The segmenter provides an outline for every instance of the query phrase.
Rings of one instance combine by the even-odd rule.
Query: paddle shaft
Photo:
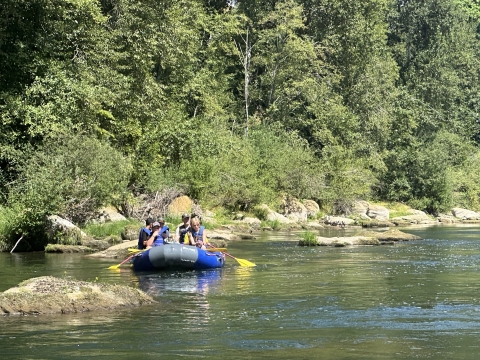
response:
[[[131,259],[138,254],[136,254],[136,253],[128,257],[119,264],[117,265],[110,266],[109,269],[119,268],[119,267]]]

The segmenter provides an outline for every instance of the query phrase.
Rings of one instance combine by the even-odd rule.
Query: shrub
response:
[[[105,203],[113,203],[121,198],[126,188],[128,179],[130,175],[130,162],[117,151],[108,145],[88,136],[67,134],[62,137],[46,141],[44,147],[33,154],[19,169],[20,173],[18,179],[10,189],[6,206],[10,209],[7,223],[13,225],[1,228],[3,236],[11,243],[17,237],[22,234],[27,238],[31,239],[32,247],[36,250],[43,250],[47,240],[44,232],[46,219],[48,215],[56,214],[76,223],[83,223],[94,215],[96,210]],[[73,239],[64,239],[69,243]]]
[[[301,241],[301,245],[306,246],[316,246],[317,244],[317,239],[315,233],[308,231],[306,231],[300,235],[302,240]]]

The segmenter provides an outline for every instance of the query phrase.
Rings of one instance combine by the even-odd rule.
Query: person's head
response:
[[[200,226],[200,222],[199,218],[195,217],[196,218],[192,218],[190,222],[190,226],[195,229],[198,229]]]
[[[185,212],[182,216],[182,220],[185,224],[186,223],[190,221],[190,215],[186,213]]]
[[[153,223],[154,223],[154,220],[151,218],[147,218],[146,221],[146,226],[147,228],[151,228]]]
[[[158,219],[158,221],[161,227],[162,227],[166,224],[165,223],[164,217],[163,219],[162,217]]]
[[[152,229],[155,231],[160,229],[160,223],[158,222],[154,222],[152,225]]]

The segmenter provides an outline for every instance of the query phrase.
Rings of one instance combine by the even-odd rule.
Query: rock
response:
[[[191,207],[192,208],[191,212],[191,216],[193,217],[195,216],[199,218],[199,219],[203,219],[204,216],[203,211],[203,210],[199,204],[193,203]]]
[[[240,240],[240,238],[238,235],[234,234],[229,230],[225,231],[226,230],[219,230],[211,231],[209,229],[207,233],[208,239],[212,239],[229,241],[236,240]]]
[[[283,205],[284,215],[289,219],[293,221],[307,221],[307,217],[308,213],[307,209],[304,204],[300,203],[297,199],[290,197],[284,198]]]
[[[366,231],[356,236],[344,237],[317,237],[317,245],[322,246],[329,246],[340,247],[356,245],[374,245],[391,244],[391,242],[421,240],[421,238],[415,235],[405,233],[396,229],[383,232]],[[308,246],[303,240],[299,240],[299,246]]]
[[[234,232],[240,233],[242,232],[246,233],[250,233],[253,231],[249,224],[245,223],[242,221],[236,221],[232,224],[222,225],[220,229],[220,230]]]
[[[354,202],[352,209],[352,213],[361,217],[362,218],[369,218],[367,214],[369,207],[369,203],[365,201],[361,200],[358,200]]]
[[[390,219],[391,222],[398,226],[403,225],[406,223],[409,224],[435,223],[436,221],[432,219],[427,215],[424,212],[416,210],[416,213],[411,215],[406,215]]]
[[[445,217],[441,216],[437,218],[440,223],[447,224],[451,224],[455,221],[454,220],[448,217]]]
[[[140,228],[139,226],[131,225],[126,225],[121,233],[121,238],[124,240],[138,240],[139,236]]]
[[[138,240],[133,240],[131,241],[126,241],[116,245],[112,246],[107,249],[93,254],[87,255],[88,257],[109,258],[125,258],[130,255],[127,248],[137,248]]]
[[[311,200],[305,200],[304,199],[303,204],[305,207],[307,212],[307,216],[311,218],[315,218],[319,212],[320,211],[320,207],[319,206],[315,201]]]
[[[343,217],[327,216],[324,219],[325,224],[331,225],[334,226],[341,226],[350,225],[354,224],[355,221],[352,219],[347,218]]]
[[[63,279],[47,276],[27,280],[12,288],[0,294],[0,313],[6,315],[12,315],[68,313],[74,313],[98,310],[114,309],[119,307],[136,306],[157,303],[150,296],[138,289],[132,287]]]
[[[369,220],[361,220],[357,222],[360,224],[361,224],[361,226],[366,228],[379,227],[390,227],[396,225],[391,222],[386,220],[379,220],[371,219]],[[405,226],[406,225],[409,223],[405,222]]]
[[[69,245],[51,244],[47,244],[45,248],[45,252],[48,253],[93,253],[98,250],[96,250],[90,247],[85,246],[81,245]]]
[[[75,225],[68,220],[64,219],[57,215],[52,215],[47,218],[47,226],[46,233],[50,243],[66,244],[73,245],[77,245],[81,244],[83,238],[88,236]]]
[[[459,208],[454,208],[451,210],[454,217],[457,218],[464,220],[479,220],[480,218],[480,214],[476,212],[470,210]]]
[[[389,210],[385,207],[379,205],[375,205],[369,204],[369,206],[366,215],[372,219],[381,220],[385,221],[389,219]]]
[[[104,250],[114,245],[122,243],[124,240],[118,235],[111,235],[103,238],[97,239],[91,239],[87,238],[82,240],[82,245],[90,247],[99,250]]]
[[[383,232],[370,232],[380,241],[406,241],[421,240],[422,238],[416,235],[405,233],[397,229],[390,229],[390,230]]]
[[[176,198],[168,205],[167,210],[168,215],[173,216],[180,216],[184,213],[190,213],[192,212],[193,202],[189,197],[184,195]]]
[[[98,211],[96,222],[103,223],[111,221],[111,222],[122,221],[127,220],[126,217],[121,214],[113,207],[104,207]]]
[[[306,224],[302,224],[302,228],[307,229],[320,229],[324,228],[324,226],[318,222],[310,221],[312,222],[307,222]]]
[[[274,222],[276,221],[281,224],[289,224],[293,222],[293,221],[269,208],[267,204],[262,204],[257,207],[258,210],[263,213],[265,220]]]
[[[244,218],[244,214],[240,213],[236,213],[233,218],[233,220],[243,220]]]
[[[251,228],[256,230],[260,229],[261,225],[261,221],[259,219],[250,217],[246,217],[244,218],[243,218],[242,222],[248,224]]]
[[[380,241],[378,241],[375,237],[369,236],[363,236],[341,237],[323,237],[317,236],[317,244],[320,246],[328,246],[341,247],[355,245],[380,245]]]
[[[249,233],[239,233],[241,234],[236,234],[240,239],[245,240],[252,240],[256,239],[256,236],[253,235]]]

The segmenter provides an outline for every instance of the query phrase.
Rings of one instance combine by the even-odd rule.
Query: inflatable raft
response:
[[[223,267],[225,260],[224,255],[219,252],[211,252],[192,246],[175,243],[171,244],[166,244],[162,246],[157,246],[138,254],[132,260],[134,271],[148,271],[168,269],[210,269]]]

